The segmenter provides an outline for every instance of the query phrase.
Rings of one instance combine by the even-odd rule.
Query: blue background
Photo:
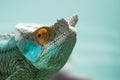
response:
[[[120,80],[120,0],[18,0],[0,0],[0,33],[2,34],[6,34],[11,32],[15,30],[15,25],[19,23],[34,23],[51,25],[57,20],[55,19],[59,19],[63,17],[67,19],[71,16],[76,13],[79,15],[79,21],[76,27],[78,35],[77,36],[77,42],[73,52],[68,62],[62,70],[65,71],[70,74],[75,76],[84,77],[94,80]]]

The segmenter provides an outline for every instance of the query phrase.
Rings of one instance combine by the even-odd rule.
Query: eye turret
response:
[[[37,39],[38,43],[42,44],[42,45],[48,42],[53,39],[54,35],[54,31],[50,28],[45,26],[43,27],[38,29],[35,33],[36,41]]]

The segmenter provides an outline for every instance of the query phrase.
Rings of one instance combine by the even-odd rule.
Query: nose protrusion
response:
[[[76,31],[75,32],[74,28],[78,20],[78,15],[73,15],[70,19],[69,21],[68,19],[68,21],[63,18],[58,20],[57,21],[53,26],[52,24],[52,28],[56,33],[56,35],[58,35],[67,31],[71,30],[71,28],[73,28],[72,31],[73,29],[75,33]]]
[[[68,22],[70,26],[75,27],[76,24],[78,20],[78,15],[76,15],[78,14],[74,15],[70,18],[69,22]]]
[[[62,32],[69,30],[69,25],[67,21],[63,18],[58,20],[57,21],[57,22],[51,27],[55,29],[55,31]]]

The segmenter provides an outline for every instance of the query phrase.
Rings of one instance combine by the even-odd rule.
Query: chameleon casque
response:
[[[76,42],[76,32],[75,28],[74,28],[78,20],[78,16],[76,15],[75,15],[71,17],[69,21],[67,21],[63,18],[59,20],[51,26],[40,25],[32,24],[18,24],[14,33],[5,35],[0,35],[0,80],[46,80],[52,75],[62,68],[68,59],[73,49]]]

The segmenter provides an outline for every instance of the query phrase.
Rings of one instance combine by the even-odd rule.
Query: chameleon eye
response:
[[[52,39],[54,34],[53,35],[53,30],[48,27],[44,27],[40,28],[36,31],[35,36],[38,42],[38,43],[43,44],[44,44],[51,40]]]

